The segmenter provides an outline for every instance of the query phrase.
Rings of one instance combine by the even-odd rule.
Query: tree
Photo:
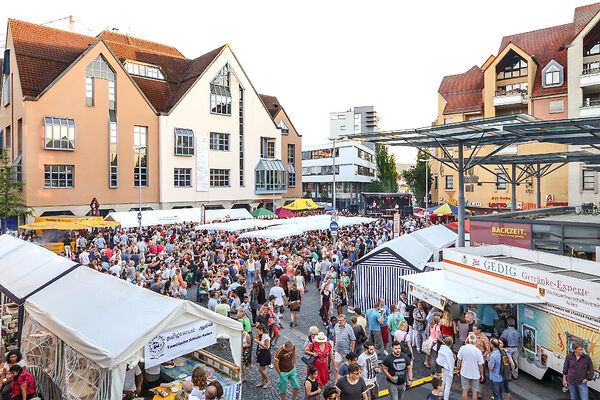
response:
[[[309,189],[307,189],[303,197],[303,198],[308,199],[312,198],[312,191]]]
[[[17,172],[9,161],[7,149],[3,149],[0,158],[0,208],[1,232],[5,233],[7,220],[10,216],[27,216],[32,214],[32,209],[26,205],[24,201],[18,194],[22,188],[22,184],[17,177]]]
[[[396,168],[395,155],[389,152],[387,146],[380,144],[375,144],[375,156],[377,168],[377,179],[370,183],[367,189],[370,192],[379,192],[394,193],[398,192],[398,181],[397,183],[398,174]]]
[[[419,204],[424,204],[426,180],[426,168],[428,175],[428,182],[430,186],[432,183],[431,174],[431,170],[427,169],[425,160],[429,159],[428,155],[420,151],[417,155],[417,161],[416,165],[402,172],[402,175],[405,179],[408,186],[414,195]]]
[[[323,189],[320,194],[320,200],[323,201],[327,201],[329,197],[328,191],[324,189]]]

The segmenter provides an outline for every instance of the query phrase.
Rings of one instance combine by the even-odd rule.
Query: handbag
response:
[[[299,311],[301,307],[300,302],[301,301],[294,301],[290,303],[290,311]]]
[[[315,356],[304,354],[301,358],[302,362],[304,362],[308,367],[313,366],[315,360]],[[314,352],[314,343],[312,343],[312,349]]]
[[[430,337],[429,337],[423,342],[422,347],[422,351],[427,354],[431,354],[431,350],[434,344],[434,339]]]

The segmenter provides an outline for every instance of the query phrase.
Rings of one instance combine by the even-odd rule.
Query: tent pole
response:
[[[541,208],[541,172],[540,163],[537,163],[537,167],[536,178],[537,182],[536,187],[537,185],[536,192],[536,205],[538,209]]]
[[[458,170],[457,168],[458,176],[458,247],[465,247],[465,203],[464,180],[464,151],[463,144],[461,141],[458,145]]]

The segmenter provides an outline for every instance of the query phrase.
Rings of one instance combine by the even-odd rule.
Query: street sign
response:
[[[330,230],[334,232],[338,230],[339,226],[337,222],[333,221],[330,224]]]
[[[142,219],[142,213],[140,212],[138,212],[137,217],[138,221],[141,221]]]

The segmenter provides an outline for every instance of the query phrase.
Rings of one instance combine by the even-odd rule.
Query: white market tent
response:
[[[242,324],[191,302],[167,297],[129,283],[125,281],[70,262],[62,268],[57,267],[57,255],[37,245],[17,239],[0,237],[0,257],[0,285],[11,288],[18,297],[26,293],[32,288],[16,286],[12,275],[3,273],[15,265],[26,271],[36,271],[35,267],[48,266],[50,271],[63,273],[73,267],[66,277],[56,279],[24,300],[25,316],[22,333],[22,350],[28,366],[38,381],[44,382],[40,386],[55,393],[48,393],[47,399],[56,398],[56,387],[60,388],[63,397],[70,399],[85,397],[100,400],[121,399],[126,367],[144,360],[144,346],[154,338],[167,330],[197,321],[210,321],[214,323],[216,337],[229,339],[234,363],[241,367],[241,338]],[[11,251],[23,255],[31,255],[10,263],[4,262],[12,257]],[[34,273],[22,279],[36,282],[38,276]]]
[[[202,222],[202,208],[181,208],[183,209],[157,210],[142,211],[142,226],[147,226],[176,224],[188,222]],[[238,208],[234,209],[205,210],[205,222],[211,222],[217,220],[229,220],[252,219],[252,215],[244,208]],[[105,220],[119,222],[123,228],[137,227],[139,224],[137,217],[139,211],[131,211],[127,212],[112,212],[105,217]]]
[[[17,304],[21,304],[30,295],[54,280],[58,279],[81,265],[49,251],[40,246],[34,245],[6,234],[0,236],[0,291]]]
[[[281,220],[275,219],[262,219],[254,218],[252,219],[245,219],[233,221],[225,222],[216,222],[214,223],[197,225],[195,228],[197,230],[205,230],[224,231],[233,232],[250,229],[263,228],[279,224],[281,223]]]
[[[247,232],[240,235],[241,238],[259,238],[275,240],[293,236],[300,235],[306,232],[316,230],[328,230],[331,223],[331,216],[327,215],[319,215],[315,216],[301,217],[277,220],[280,223],[267,229]],[[360,217],[338,217],[337,223],[341,227],[370,223],[376,220],[372,218]]]

